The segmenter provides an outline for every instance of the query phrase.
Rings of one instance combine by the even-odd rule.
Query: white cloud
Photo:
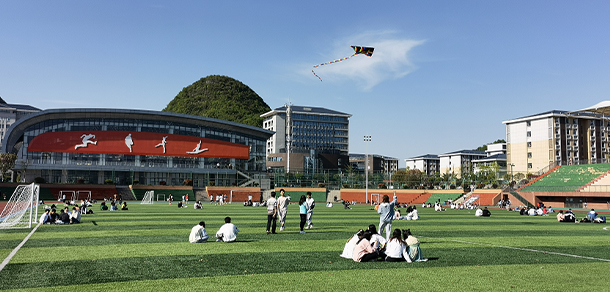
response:
[[[335,56],[334,59],[325,60],[326,62],[349,56],[354,53],[350,45],[372,47],[375,48],[372,58],[364,55],[357,55],[348,60],[318,67],[314,69],[324,82],[338,82],[348,80],[358,83],[361,88],[365,90],[370,90],[383,81],[397,79],[401,78],[417,69],[410,58],[409,53],[413,48],[424,43],[424,40],[418,40],[404,39],[392,37],[393,32],[370,32],[347,38],[336,43],[331,53],[325,54]],[[311,72],[309,72],[310,76],[315,78]]]

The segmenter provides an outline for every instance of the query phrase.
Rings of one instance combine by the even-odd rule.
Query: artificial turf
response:
[[[98,211],[92,215],[84,215],[81,225],[42,225],[0,273],[0,289],[64,291],[68,289],[107,290],[158,290],[289,291],[343,291],[384,287],[407,291],[558,291],[576,287],[580,290],[607,290],[606,272],[610,266],[610,231],[604,230],[605,224],[580,223],[558,223],[553,216],[545,217],[520,216],[517,212],[493,210],[490,218],[475,217],[472,210],[450,210],[435,213],[432,209],[419,209],[421,219],[417,221],[394,221],[392,228],[409,228],[420,239],[423,255],[431,260],[424,263],[358,263],[339,257],[348,238],[359,229],[378,223],[379,215],[368,206],[356,205],[351,211],[338,206],[326,208],[320,203],[314,211],[314,228],[300,235],[298,225],[298,206],[290,204],[286,230],[276,235],[265,235],[266,209],[258,207],[204,205],[204,210],[182,209],[164,204],[143,205],[132,203],[129,211]],[[206,230],[212,238],[228,215],[240,230],[237,243],[212,243],[188,244],[189,230],[201,220],[206,221]],[[27,229],[0,230],[0,256],[4,259],[31,230]]]

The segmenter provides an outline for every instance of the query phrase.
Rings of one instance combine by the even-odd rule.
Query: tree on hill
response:
[[[240,123],[258,127],[262,127],[263,118],[260,115],[271,110],[259,95],[246,85],[237,80],[226,76],[210,75],[197,81],[181,90],[178,94],[167,106],[163,111],[170,112],[208,117]]]

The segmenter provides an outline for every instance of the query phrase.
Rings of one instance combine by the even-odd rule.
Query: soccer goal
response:
[[[371,194],[370,197],[371,201],[370,204],[373,205],[375,204],[375,201],[378,205],[380,202],[380,194]]]
[[[65,200],[70,201],[74,201],[76,198],[76,193],[75,191],[67,190],[61,190],[59,193],[58,201],[63,201]]]
[[[2,212],[0,214],[0,229],[15,228],[31,228],[33,223],[37,222],[39,195],[39,185],[33,183],[29,185],[20,185],[16,188]]]
[[[156,199],[158,201],[165,201],[166,199],[166,195],[164,194],[157,194]]]
[[[153,204],[154,195],[154,191],[153,190],[145,192],[145,194],[142,200],[141,204]]]
[[[91,191],[87,190],[80,190],[76,192],[76,201],[80,199],[82,200],[86,199],[89,201],[91,201],[92,197]]]
[[[258,203],[259,201],[260,196],[262,196],[263,192],[264,191],[258,191],[238,190],[231,190],[230,194],[229,203],[232,203],[235,199],[236,203],[238,201],[242,201],[248,200],[254,198],[254,202]]]

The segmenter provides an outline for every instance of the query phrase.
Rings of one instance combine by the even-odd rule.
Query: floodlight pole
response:
[[[371,142],[371,137],[370,135],[366,135],[364,136],[364,140],[366,143],[366,147],[365,166],[365,183],[366,195],[365,199],[367,204],[368,204],[368,172],[369,168],[368,163],[368,147],[370,140]]]
[[[513,180],[514,182],[513,171],[513,167],[516,166],[512,163],[510,164],[511,170],[511,183],[510,181],[509,185],[512,184]]]

